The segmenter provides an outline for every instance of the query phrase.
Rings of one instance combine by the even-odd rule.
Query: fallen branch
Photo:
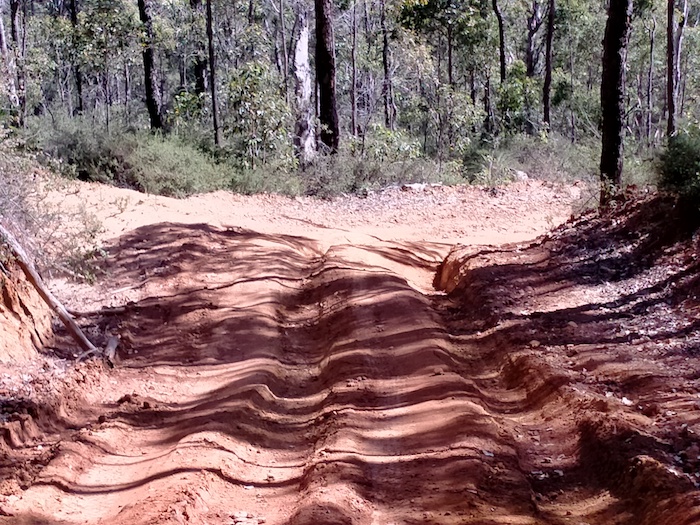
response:
[[[97,352],[96,347],[90,342],[62,304],[58,301],[48,289],[43,282],[23,248],[12,234],[0,224],[0,235],[23,271],[28,280],[34,287],[49,307],[56,313],[71,335],[84,351],[89,352]]]

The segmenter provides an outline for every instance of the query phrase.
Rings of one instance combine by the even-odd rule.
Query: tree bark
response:
[[[0,52],[2,56],[3,64],[3,76],[5,79],[7,92],[11,107],[16,111],[19,111],[20,107],[19,97],[17,93],[15,65],[13,56],[10,52],[8,48],[3,19],[0,15]]]
[[[160,107],[156,98],[155,61],[155,56],[154,33],[151,12],[151,7],[150,0],[138,0],[138,4],[140,20],[144,27],[145,33],[145,40],[142,53],[144,68],[144,83],[147,109],[149,114],[150,124],[152,130],[159,130],[163,128],[163,123],[160,111]]]
[[[602,148],[600,166],[601,188],[600,201],[601,207],[606,207],[619,191],[622,181],[624,137],[625,89],[625,65],[631,25],[632,0],[610,0],[603,44],[603,56],[601,90],[602,122]]]
[[[289,102],[288,93],[289,59],[286,40],[286,32],[284,12],[285,8],[284,0],[279,0],[279,11],[280,33],[282,48],[282,57],[283,61],[282,66],[283,71],[284,93],[285,101]]]
[[[555,15],[555,0],[548,0],[547,28],[546,39],[545,62],[545,75],[543,89],[543,121],[547,128],[551,129],[551,95],[552,73],[553,51],[553,42]]]
[[[198,37],[196,44],[196,55],[193,66],[195,79],[194,88],[196,94],[202,96],[206,92],[207,84],[206,80],[207,64],[207,59],[206,57],[207,51],[204,45]],[[201,16],[203,11],[202,0],[190,0],[190,6],[195,17]]]
[[[77,94],[77,101],[74,113],[78,115],[82,114],[84,110],[83,79],[82,71],[78,60],[74,58],[73,63],[73,70]],[[70,7],[70,15],[71,25],[73,30],[72,43],[75,52],[76,51],[77,43],[76,33],[78,28],[78,11],[77,0],[71,0]]]
[[[453,55],[453,31],[451,26],[448,26],[446,43],[447,45],[447,63],[448,83],[450,86],[454,86],[454,78]]]
[[[353,1],[352,16],[352,31],[351,54],[351,90],[350,94],[351,100],[351,132],[353,136],[357,136],[357,113],[358,109],[357,102],[357,0]]]
[[[14,66],[16,77],[16,91],[19,104],[18,106],[17,123],[18,127],[24,127],[26,119],[26,77],[25,70],[26,48],[26,0],[10,0],[11,40],[12,38],[14,57]]]
[[[688,14],[688,4],[687,0],[683,0],[683,11],[677,25],[675,19],[675,0],[667,0],[667,108],[668,112],[667,119],[667,136],[670,137],[674,135],[676,131],[676,125],[677,109],[681,79],[681,71],[680,62],[683,33],[684,28]]]
[[[646,97],[646,111],[645,128],[647,147],[651,148],[652,142],[652,134],[653,98],[653,85],[654,63],[655,36],[656,34],[656,20],[653,16],[651,20],[651,25],[648,30],[649,32],[650,45],[649,52],[649,60],[647,74]]]
[[[314,115],[312,103],[312,76],[309,61],[309,39],[310,35],[307,10],[303,2],[299,2],[296,24],[299,28],[299,36],[297,40],[294,55],[295,88],[296,108],[296,118],[294,144],[296,154],[303,171],[312,161],[315,153],[315,143],[313,119]]]
[[[538,52],[536,48],[536,36],[544,20],[544,18],[539,0],[533,0],[532,5],[532,10],[528,16],[527,21],[526,52],[526,73],[528,77],[535,77],[538,60]]]
[[[382,59],[384,72],[383,93],[384,102],[385,124],[386,128],[393,131],[395,130],[396,113],[396,109],[393,92],[393,83],[391,70],[390,55],[389,36],[386,19],[386,4],[385,0],[381,0],[380,5],[380,14],[383,43],[382,52]]]
[[[339,145],[339,122],[337,110],[336,83],[336,69],[332,15],[332,0],[315,0],[316,26],[316,73],[319,90],[319,119],[321,127],[320,136],[321,142],[331,154],[337,153]]]
[[[675,0],[667,0],[667,83],[666,87],[667,107],[667,136],[670,137],[674,135],[676,130],[675,113],[676,115],[675,104],[675,85],[675,72],[674,61],[675,55],[674,50]]]
[[[498,0],[492,0],[492,6],[498,22],[499,46],[500,81],[502,83],[504,83],[506,79],[506,73],[505,32],[503,15],[498,4]]]
[[[209,80],[211,96],[212,112],[212,121],[213,123],[215,144],[218,148],[221,144],[221,131],[219,123],[218,106],[216,79],[216,68],[215,53],[213,39],[213,17],[211,0],[206,0],[206,29],[208,46],[209,64]]]

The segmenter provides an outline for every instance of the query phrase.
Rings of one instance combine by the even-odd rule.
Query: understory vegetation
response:
[[[670,138],[667,149],[661,157],[662,185],[670,190],[675,191],[695,201],[700,205],[700,127],[694,126]]]
[[[0,145],[0,221],[19,241],[43,272],[66,274],[82,279],[90,280],[94,278],[101,252],[97,245],[96,238],[102,226],[98,220],[79,206],[71,207],[50,197],[52,190],[61,189],[64,183],[61,179],[48,175],[31,156],[17,154],[15,148]],[[3,252],[0,238],[0,262],[8,255]]]
[[[57,125],[48,118],[33,118],[19,137],[22,148],[36,155],[45,165],[69,178],[107,183],[148,193],[177,197],[223,189],[249,194],[262,192],[327,197],[343,194],[365,194],[391,185],[419,182],[449,184],[465,183],[492,186],[517,180],[521,175],[554,182],[594,181],[599,146],[592,140],[572,144],[567,138],[554,134],[536,136],[513,134],[486,141],[477,140],[465,147],[462,156],[441,161],[420,152],[420,145],[401,132],[388,132],[380,126],[362,139],[343,144],[336,155],[318,155],[313,163],[301,170],[293,156],[272,158],[253,166],[246,163],[235,148],[217,151],[206,145],[206,132],[152,133],[147,130],[122,129],[103,132],[87,119],[67,119]],[[639,170],[630,170],[630,176],[649,176]]]

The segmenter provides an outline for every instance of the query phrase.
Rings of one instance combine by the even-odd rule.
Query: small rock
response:
[[[531,342],[530,340],[529,346],[532,348],[537,348],[541,346],[541,342],[537,340],[532,340]]]

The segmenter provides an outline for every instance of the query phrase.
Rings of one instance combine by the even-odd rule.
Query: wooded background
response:
[[[337,152],[345,158],[385,162],[415,160],[469,180],[494,165],[493,153],[515,136],[539,148],[566,143],[596,150],[604,133],[603,41],[609,7],[613,25],[630,21],[630,30],[617,38],[627,50],[622,65],[624,91],[615,101],[628,155],[638,160],[652,157],[667,137],[697,125],[700,114],[700,8],[684,0],[669,0],[665,5],[653,0],[611,0],[611,4],[589,0],[315,0],[187,0],[3,0],[0,30],[2,61],[1,116],[7,127],[24,131],[29,143],[76,169],[78,176],[100,179],[100,170],[122,184],[138,177],[119,172],[120,152],[136,166],[133,151],[144,146],[129,140],[145,130],[157,131],[161,141],[176,140],[215,166],[227,166],[238,174],[255,170],[296,173]],[[349,189],[356,190],[372,179],[366,168]],[[587,171],[607,170],[596,164],[587,159]],[[113,158],[110,164],[93,156]]]

